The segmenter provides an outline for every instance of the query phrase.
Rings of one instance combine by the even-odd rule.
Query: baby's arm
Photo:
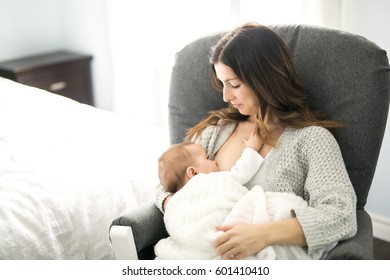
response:
[[[263,144],[254,133],[248,139],[244,139],[243,141],[246,147],[243,152],[241,156],[237,161],[235,165],[231,169],[231,176],[242,185],[246,184],[257,172],[264,159],[258,152],[261,148]]]

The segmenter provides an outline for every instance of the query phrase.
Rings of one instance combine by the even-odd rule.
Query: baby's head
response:
[[[158,173],[160,181],[165,190],[169,192],[174,193],[181,189],[187,182],[190,178],[199,173],[207,173],[219,171],[218,167],[216,162],[209,159],[205,150],[202,146],[192,143],[181,143],[172,145],[169,149],[162,154],[158,161]]]

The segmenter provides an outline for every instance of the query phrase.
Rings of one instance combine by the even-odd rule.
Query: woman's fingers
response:
[[[221,231],[225,233],[220,234],[216,239],[213,246],[218,247],[227,241],[228,241],[229,237],[226,233],[230,228],[231,230],[231,226],[217,226],[216,229],[217,231]]]
[[[215,244],[216,250],[218,254],[219,255],[224,259],[234,259],[238,256],[239,252],[236,252],[235,249],[234,242],[229,242],[231,238],[231,234],[228,231],[234,227],[234,225],[230,225],[226,226],[217,226],[216,229],[225,233],[222,234],[216,239]]]
[[[216,250],[219,256],[220,256],[224,259],[241,259],[255,254],[266,246],[268,244],[265,244],[261,234],[263,232],[261,224],[238,223],[233,225],[225,226],[221,226],[216,228],[223,232],[216,238],[215,245]]]
[[[234,225],[226,225],[222,226],[216,226],[216,229],[220,231],[224,231],[225,232],[231,229]]]

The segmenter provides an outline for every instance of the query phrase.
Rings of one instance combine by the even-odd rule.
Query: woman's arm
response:
[[[339,146],[332,134],[327,130],[321,127],[309,127],[302,130],[302,148],[299,152],[307,166],[307,175],[304,182],[304,188],[309,206],[307,209],[294,209],[295,215],[303,229],[308,247],[308,253],[311,254],[337,241],[348,239],[355,235],[357,229],[356,214],[356,196],[345,166]]]
[[[282,245],[286,244],[291,245],[306,246],[306,241],[303,231],[296,217],[284,220],[271,222],[263,224],[256,224],[240,223],[232,225],[222,226],[217,227],[217,230],[224,231],[224,233],[217,238],[215,242],[215,246],[218,254],[224,259],[242,259],[246,257],[254,255],[267,246],[277,244]]]

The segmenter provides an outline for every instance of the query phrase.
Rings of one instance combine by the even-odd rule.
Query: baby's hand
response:
[[[263,144],[259,138],[257,136],[255,132],[253,132],[248,139],[243,139],[243,143],[245,144],[246,148],[251,148],[258,152],[261,148],[263,145]]]

